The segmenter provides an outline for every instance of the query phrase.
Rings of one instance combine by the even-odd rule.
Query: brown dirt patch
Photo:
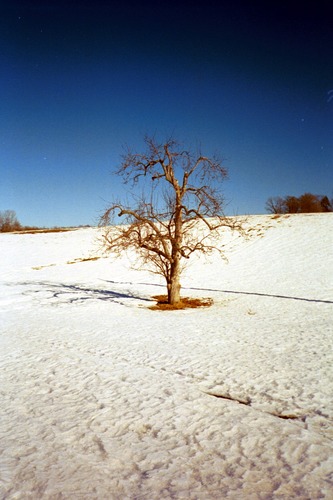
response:
[[[81,258],[74,259],[73,261],[68,261],[67,264],[74,264],[82,262],[95,261],[100,259],[102,257],[96,256],[95,257]]]
[[[180,302],[174,305],[168,304],[167,299],[167,295],[157,295],[152,297],[158,303],[148,309],[155,310],[167,311],[172,310],[181,310],[191,308],[208,307],[212,305],[213,301],[211,298],[207,298],[203,299],[197,298],[182,297]]]

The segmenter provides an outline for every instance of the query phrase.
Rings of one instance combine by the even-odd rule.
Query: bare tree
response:
[[[16,231],[21,229],[21,225],[18,220],[16,214],[17,213],[13,210],[5,210],[0,212],[0,232],[5,232]]]
[[[276,214],[280,214],[285,212],[285,202],[283,198],[279,197],[271,197],[267,199],[266,205],[266,209],[269,213]]]
[[[180,302],[180,277],[184,267],[184,263],[195,252],[210,253],[216,250],[222,253],[222,248],[216,246],[214,238],[218,235],[219,229],[224,226],[241,231],[240,223],[234,218],[228,218],[223,214],[224,200],[220,193],[221,182],[227,178],[227,171],[217,158],[209,158],[200,154],[195,156],[190,151],[182,150],[177,142],[170,140],[163,144],[158,144],[154,139],[146,137],[145,141],[147,149],[143,154],[134,153],[128,149],[116,174],[120,175],[126,183],[131,181],[135,185],[143,183],[142,194],[133,198],[133,204],[113,203],[101,217],[100,224],[104,229],[104,242],[108,250],[119,254],[128,249],[135,249],[142,263],[149,266],[151,271],[164,277],[167,285],[168,303],[174,305]],[[123,218],[123,224],[114,226],[115,214]]]
[[[286,213],[292,214],[297,213],[298,213],[300,209],[300,205],[299,198],[296,198],[298,197],[288,195],[285,198]]]
[[[332,212],[333,210],[333,200],[330,201],[326,195],[321,198],[320,202],[322,210],[322,212]]]
[[[311,193],[305,193],[299,197],[299,209],[300,213],[309,213],[322,212],[323,210],[321,203],[321,196],[315,195]]]

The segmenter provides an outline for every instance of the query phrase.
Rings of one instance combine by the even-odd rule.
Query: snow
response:
[[[305,214],[286,216],[248,216],[246,223],[254,235],[247,239],[225,233],[227,263],[217,255],[192,259],[182,278],[183,296],[212,297],[214,303],[210,308],[176,311],[151,311],[151,296],[164,292],[164,282],[146,271],[131,270],[129,255],[117,260],[104,255],[98,241],[99,229],[87,228],[62,233],[20,234],[0,234],[0,312],[0,381],[1,403],[0,438],[0,497],[4,499],[251,499],[333,499],[332,393],[333,340],[332,315],[333,310],[332,255],[333,214]]]

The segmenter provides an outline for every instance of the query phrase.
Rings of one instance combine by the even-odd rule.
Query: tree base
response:
[[[208,307],[212,305],[213,301],[211,298],[207,298],[203,299],[196,298],[182,297],[178,303],[174,304],[168,304],[168,295],[158,295],[151,297],[157,301],[155,305],[150,307],[149,309],[154,310],[164,310],[162,311],[171,310],[181,310],[191,308]]]

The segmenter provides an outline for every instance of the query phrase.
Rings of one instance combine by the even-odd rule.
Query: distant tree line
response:
[[[24,226],[18,221],[16,213],[14,210],[4,210],[0,212],[0,232],[29,231],[42,231],[47,232],[45,231],[59,232],[66,229],[87,228],[92,227],[89,225],[81,225],[73,227],[60,227],[46,228],[42,228],[35,226]]]
[[[37,227],[33,226],[24,226],[19,222],[15,211],[13,210],[2,210],[4,211],[0,211],[0,233],[3,232],[25,231],[30,230],[34,230],[38,229]]]
[[[310,213],[329,212],[333,212],[333,200],[329,200],[328,196],[319,195],[315,195],[311,193],[305,193],[298,197],[294,196],[276,197],[269,197],[266,203],[266,209],[269,213],[276,214]]]

